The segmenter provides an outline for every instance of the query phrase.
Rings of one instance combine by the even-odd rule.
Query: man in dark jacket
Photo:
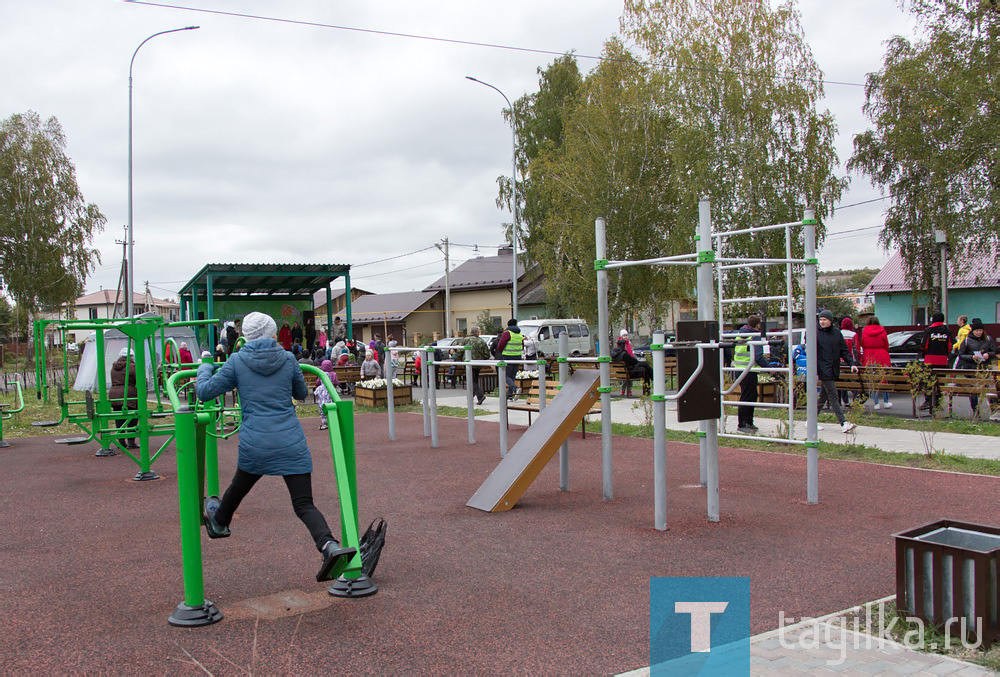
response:
[[[507,328],[501,335],[498,342],[498,351],[502,360],[521,360],[523,353],[523,336],[515,318],[511,318],[507,323]],[[507,362],[505,370],[505,380],[508,387],[507,400],[516,400],[521,390],[516,387],[515,377],[517,372],[521,369],[521,365]]]
[[[817,353],[816,358],[818,379],[820,383],[818,408],[822,409],[825,399],[829,404],[841,426],[842,431],[846,433],[854,429],[856,424],[847,422],[842,410],[835,382],[839,377],[841,360],[850,366],[852,373],[857,373],[857,367],[840,330],[833,326],[833,315],[831,311],[825,310],[819,314],[819,329],[817,333]]]
[[[647,362],[639,360],[627,351],[627,340],[620,337],[610,355],[613,363],[616,362],[623,364],[629,376],[643,378],[643,383],[644,393],[648,393],[652,375],[652,368]],[[623,381],[621,397],[632,397],[631,381]]]
[[[752,363],[751,370],[745,375],[740,383],[740,402],[753,403],[758,402],[758,378],[757,369],[770,367],[770,363],[761,345],[749,345],[747,341],[759,339],[759,336],[748,336],[748,334],[760,332],[760,319],[758,315],[749,315],[746,324],[739,329],[740,334],[733,349],[732,365],[737,368],[745,369],[748,363]],[[753,434],[759,431],[754,424],[754,406],[744,405],[737,407],[738,417],[738,431],[747,434]]]
[[[953,338],[949,327],[944,324],[944,314],[940,311],[933,314],[932,319],[932,324],[925,328],[922,345],[924,363],[936,369],[947,368],[949,360],[949,356],[952,349]],[[930,398],[925,398],[925,402],[919,407],[923,410],[929,409],[938,402],[940,391],[936,384]]]

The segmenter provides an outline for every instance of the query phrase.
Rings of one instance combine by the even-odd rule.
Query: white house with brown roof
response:
[[[63,304],[59,312],[40,313],[39,319],[77,319],[81,320],[108,319],[115,317],[115,308],[119,307],[119,318],[127,300],[122,294],[108,289],[78,297],[74,303]],[[180,307],[178,303],[153,297],[149,295],[133,294],[133,304],[135,315],[150,312],[156,313],[168,321],[179,321]],[[81,330],[70,334],[70,340],[77,342],[84,340],[94,332]]]

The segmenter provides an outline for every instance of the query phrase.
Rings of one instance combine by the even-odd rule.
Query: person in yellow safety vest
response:
[[[744,377],[740,384],[740,402],[758,402],[758,383],[757,368],[766,367],[770,365],[764,354],[763,347],[759,345],[751,346],[746,342],[757,337],[741,336],[737,340],[733,355],[733,367],[744,369],[748,364],[752,364],[751,370]],[[754,406],[738,406],[738,432],[749,434],[757,433],[758,429],[754,424]],[[738,330],[742,333],[760,331],[760,318],[756,315],[752,315],[747,318],[747,323]]]
[[[522,358],[524,336],[517,324],[517,319],[511,318],[507,323],[507,329],[502,333],[498,342],[498,350],[500,354],[500,359],[521,360]],[[507,363],[505,370],[505,380],[508,387],[507,399],[512,401],[516,400],[520,393],[520,389],[516,387],[515,376],[522,365]]]

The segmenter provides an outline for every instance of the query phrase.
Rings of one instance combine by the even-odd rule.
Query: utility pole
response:
[[[449,244],[448,238],[446,236],[441,243],[436,243],[434,246],[444,253],[445,271],[445,331],[444,333],[446,337],[452,336],[451,321],[450,286]]]
[[[940,259],[941,311],[945,317],[945,324],[949,322],[948,309],[947,256],[948,249],[947,236],[943,229],[934,229],[934,238],[940,249]]]
[[[122,227],[126,232],[126,239],[122,240],[115,240],[115,243],[123,245],[123,255],[121,273],[114,306],[112,313],[112,317],[127,317],[131,316],[132,303],[130,295],[131,291],[129,287],[130,280],[128,252],[129,250],[128,225]],[[123,299],[123,311],[120,316],[118,307],[119,296],[124,286],[125,293]]]

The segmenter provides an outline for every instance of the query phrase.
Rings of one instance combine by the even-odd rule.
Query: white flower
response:
[[[358,382],[356,386],[372,390],[381,389],[387,389],[387,379],[379,378],[372,379]],[[394,388],[403,386],[405,384],[399,379],[393,379],[393,384]]]
[[[537,370],[533,371],[518,371],[515,376],[516,379],[537,379],[539,374]]]

